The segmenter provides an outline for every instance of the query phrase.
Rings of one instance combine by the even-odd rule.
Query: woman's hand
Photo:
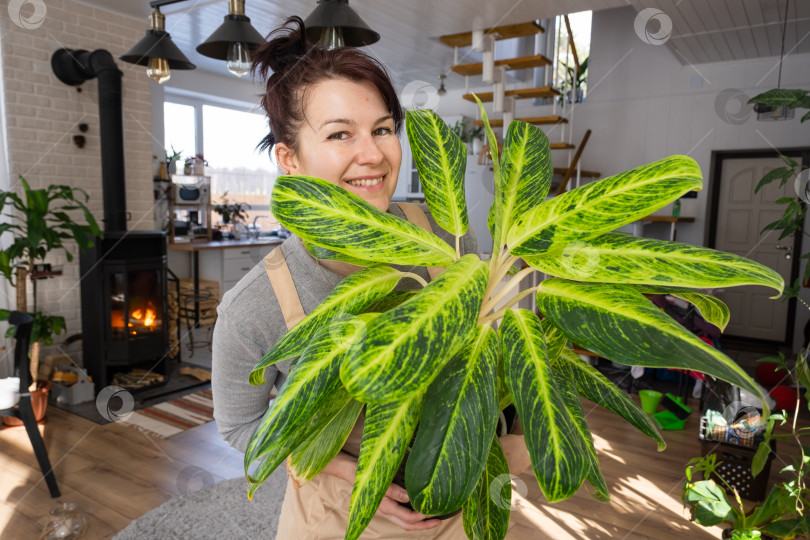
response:
[[[407,503],[409,499],[406,489],[392,483],[387,490],[376,513],[407,531],[424,530],[440,526],[442,521],[438,519],[430,519],[426,520],[427,516],[401,505],[397,501]],[[357,460],[351,456],[341,451],[321,472],[339,477],[351,485],[354,484],[357,466]]]
[[[399,502],[406,503],[409,501],[407,491],[403,488],[395,484],[391,484],[388,489],[377,511],[377,515],[380,515],[406,531],[426,530],[440,526],[442,521],[438,519],[426,519],[429,517],[399,504]]]

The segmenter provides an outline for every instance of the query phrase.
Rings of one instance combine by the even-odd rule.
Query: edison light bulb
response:
[[[168,60],[164,58],[149,58],[147,68],[147,75],[159,84],[161,84],[169,80],[171,75]]]
[[[245,75],[250,71],[251,63],[250,53],[248,48],[245,43],[239,42],[235,42],[230,45],[227,57],[227,69],[236,76],[241,77]]]

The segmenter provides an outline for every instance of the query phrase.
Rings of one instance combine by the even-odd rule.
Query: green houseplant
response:
[[[37,264],[42,262],[54,250],[63,250],[68,261],[74,259],[67,243],[74,241],[82,251],[93,246],[93,239],[102,234],[92,214],[85,204],[89,198],[83,190],[64,185],[50,185],[46,188],[33,189],[21,175],[22,196],[13,191],[0,191],[0,212],[7,220],[0,224],[0,234],[7,233],[14,234],[9,244],[4,241],[0,256],[0,272],[17,290],[17,310],[27,311],[26,298],[26,280]],[[37,310],[36,288],[34,290],[34,323],[31,339],[31,368],[34,386],[37,382],[38,352],[41,344],[51,345],[54,336],[65,329],[64,317],[46,315]],[[0,310],[0,320],[8,320],[9,310]],[[85,224],[78,221],[71,215],[78,213],[84,218]],[[10,328],[5,337],[13,335],[14,328]]]
[[[464,190],[465,145],[432,111],[408,111],[407,133],[430,210],[439,225],[457,237],[455,248],[416,226],[381,211],[339,187],[315,177],[279,176],[272,195],[272,213],[283,225],[302,238],[316,257],[347,261],[368,267],[347,276],[315,310],[284,336],[254,368],[249,382],[263,385],[265,368],[281,360],[296,358],[288,379],[251,438],[244,457],[249,496],[285,459],[298,479],[311,479],[337,454],[364,406],[365,422],[346,538],[357,539],[372,518],[415,433],[405,472],[405,483],[413,508],[428,515],[441,515],[462,508],[465,531],[470,538],[504,538],[509,520],[509,506],[489,495],[493,480],[509,471],[495,430],[499,412],[513,402],[521,421],[534,473],[547,500],[558,501],[572,496],[587,478],[602,501],[609,497],[578,396],[582,395],[620,415],[664,448],[664,441],[647,415],[622,392],[571,350],[569,340],[618,362],[653,367],[680,367],[708,373],[760,394],[755,384],[732,360],[692,335],[646,300],[644,293],[664,290],[691,300],[711,321],[727,321],[728,309],[718,300],[692,289],[757,283],[781,292],[783,281],[774,271],[742,257],[687,245],[638,238],[610,231],[653,212],[702,184],[699,168],[691,158],[676,156],[580,187],[547,201],[552,169],[548,139],[541,130],[518,120],[509,125],[502,154],[481,108],[493,156],[496,195],[487,220],[496,247],[490,260],[459,253],[459,239],[469,228]],[[441,275],[415,292],[391,292],[402,278],[422,279],[386,265],[447,267]],[[553,276],[498,307],[535,268]],[[518,300],[534,293],[542,319],[531,311],[510,309]],[[522,270],[512,269],[520,257],[531,266]]]

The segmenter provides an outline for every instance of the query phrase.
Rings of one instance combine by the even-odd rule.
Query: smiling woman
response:
[[[276,182],[307,182],[309,201],[320,201],[323,187],[339,186],[344,197],[344,206],[336,209],[334,230],[340,234],[341,212],[369,202],[386,220],[414,222],[411,233],[425,241],[435,241],[439,264],[478,250],[473,230],[458,238],[443,230],[424,207],[389,203],[396,188],[402,153],[398,137],[404,118],[395,90],[384,68],[374,59],[354,48],[328,50],[307,44],[302,20],[294,16],[255,53],[254,73],[266,82],[262,105],[268,116],[269,132],[260,146],[273,154],[285,174]],[[420,267],[399,268],[410,278],[399,284],[397,266],[362,269],[349,261],[315,259],[307,249],[321,257],[330,257],[328,246],[305,246],[295,234],[256,266],[223,298],[214,335],[213,366],[214,413],[220,432],[231,445],[252,455],[252,441],[276,412],[268,404],[273,385],[306,404],[307,389],[299,387],[300,376],[289,360],[271,364],[256,379],[250,374],[272,348],[283,347],[291,334],[286,332],[304,317],[327,309],[331,302],[339,302],[346,283],[367,288],[369,297],[385,297],[394,289],[415,288],[437,276],[439,269]],[[362,404],[354,400],[334,408],[344,425],[297,444],[286,452],[290,477],[276,538],[344,538],[349,524],[353,487],[363,476],[358,464],[367,430],[374,430],[375,423],[366,419]],[[365,538],[465,538],[460,514],[441,521],[410,509],[406,489],[392,482],[393,472],[390,477],[374,479],[381,487],[376,500],[364,499],[352,502],[352,511],[364,514],[351,520],[355,538],[362,531]],[[516,474],[529,465],[528,453],[518,435],[506,435],[502,443]],[[338,353],[341,329],[324,337],[309,336],[305,341]],[[305,209],[295,214],[295,227],[324,226],[323,219],[311,221]],[[330,459],[312,464],[309,449],[315,447]],[[337,400],[346,392],[336,387],[329,393]],[[381,240],[368,234],[370,246]]]

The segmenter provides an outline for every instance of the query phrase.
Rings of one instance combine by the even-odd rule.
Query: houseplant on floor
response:
[[[496,195],[487,220],[496,247],[490,261],[459,253],[459,239],[468,229],[464,184],[465,146],[432,111],[408,111],[407,132],[430,210],[439,225],[457,237],[455,248],[416,226],[381,211],[339,187],[314,177],[279,176],[272,195],[272,214],[323,258],[347,261],[368,267],[346,277],[315,310],[283,337],[254,368],[251,384],[264,384],[264,368],[284,359],[297,358],[286,382],[253,435],[244,457],[250,495],[287,458],[292,473],[302,482],[312,478],[337,454],[364,406],[365,425],[345,538],[357,539],[372,518],[416,431],[404,475],[412,507],[427,515],[443,515],[463,507],[464,530],[470,538],[504,538],[509,520],[509,488],[502,498],[489,496],[495,479],[509,471],[495,430],[500,411],[513,402],[521,421],[534,472],[545,498],[553,502],[571,497],[587,478],[601,501],[609,497],[579,398],[579,394],[616,413],[664,447],[664,442],[651,420],[635,403],[570,349],[569,340],[617,362],[653,367],[677,367],[709,373],[760,395],[757,386],[732,360],[692,335],[646,300],[643,293],[662,290],[690,299],[711,322],[726,318],[729,310],[718,300],[692,289],[760,283],[781,293],[782,279],[768,268],[738,256],[682,244],[637,238],[610,231],[647,215],[703,184],[699,169],[692,159],[678,155],[581,187],[546,201],[552,172],[548,138],[540,129],[517,120],[509,126],[502,154],[482,108],[493,159]],[[430,284],[386,264],[446,267]],[[504,302],[535,269],[554,276]],[[543,320],[531,311],[509,309],[528,294],[534,294]],[[414,278],[423,286],[414,294],[391,291],[402,278]],[[520,257],[531,266],[520,270],[512,269]]]
[[[8,220],[0,223],[0,234],[8,232],[14,235],[10,243],[4,243],[0,255],[0,272],[17,290],[17,311],[27,311],[26,281],[37,265],[44,262],[48,255],[55,250],[62,249],[68,262],[74,259],[69,244],[73,240],[82,251],[92,246],[94,237],[101,236],[100,228],[86,204],[88,197],[83,190],[64,185],[50,185],[46,188],[32,189],[26,180],[20,175],[21,196],[14,191],[0,191],[0,214]],[[42,344],[51,345],[54,335],[61,333],[65,327],[65,319],[60,316],[49,316],[37,310],[37,299],[34,293],[34,325],[31,338],[31,358],[32,392],[38,389],[38,373],[39,351]],[[10,310],[0,310],[0,320],[8,320]],[[14,328],[10,328],[6,337],[13,335]],[[85,223],[74,217],[80,214]]]

